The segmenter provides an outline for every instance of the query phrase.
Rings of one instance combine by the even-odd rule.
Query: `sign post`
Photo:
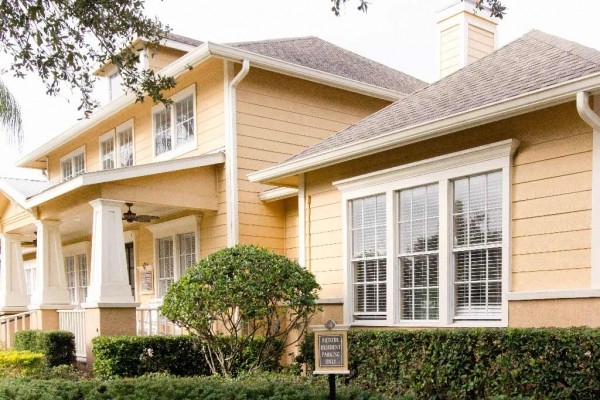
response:
[[[313,374],[319,375],[328,374],[330,394],[328,399],[335,400],[336,396],[335,376],[339,374],[349,374],[348,361],[347,326],[336,326],[334,321],[330,320],[323,326],[315,326],[311,327],[315,335],[315,369]]]

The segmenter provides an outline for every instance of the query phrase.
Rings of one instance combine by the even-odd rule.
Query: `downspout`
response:
[[[242,63],[242,68],[236,76],[229,81],[230,76],[233,72],[232,64],[225,60],[226,104],[227,113],[226,118],[225,146],[226,158],[226,198],[227,220],[227,247],[235,246],[239,241],[238,202],[238,182],[237,135],[236,87],[245,77],[248,73],[250,68],[249,60],[244,59]]]
[[[591,288],[600,288],[600,117],[590,106],[590,93],[582,91],[577,93],[577,110],[581,119],[589,125],[593,130],[592,173],[592,201],[591,264]],[[597,104],[595,108],[599,108]]]
[[[302,267],[306,267],[306,208],[305,185],[305,174],[299,174],[298,179],[298,262]]]

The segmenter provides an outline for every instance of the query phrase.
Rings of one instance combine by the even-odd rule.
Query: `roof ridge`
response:
[[[530,36],[534,39],[566,52],[581,59],[595,64],[600,66],[600,50],[595,49],[570,40],[546,33],[536,29],[534,29],[525,36]],[[595,53],[596,59],[591,58],[591,52]]]
[[[272,43],[285,42],[302,40],[311,39],[316,39],[323,40],[316,36],[310,35],[305,36],[291,37],[282,38],[266,39],[250,41],[236,42],[225,43],[225,45],[242,45],[249,44],[268,43]]]

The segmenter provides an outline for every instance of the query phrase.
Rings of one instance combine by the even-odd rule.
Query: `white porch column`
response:
[[[121,305],[134,306],[134,300],[129,283],[125,252],[125,247],[123,231],[121,202],[102,199],[98,199],[90,202],[93,208],[92,252],[91,261],[91,274],[85,308],[98,307],[117,307]]]
[[[59,309],[70,304],[70,297],[67,289],[66,278],[60,233],[59,229],[60,225],[60,221],[45,220],[36,221],[37,229],[37,251],[36,286],[31,301],[30,309]]]
[[[5,234],[0,234],[0,312],[12,312],[27,311],[28,297],[26,291],[25,276],[22,253],[21,238],[19,235]]]

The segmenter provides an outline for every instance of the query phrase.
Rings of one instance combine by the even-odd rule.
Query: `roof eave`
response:
[[[531,92],[447,117],[442,118],[419,125],[387,132],[376,137],[353,143],[310,156],[289,161],[246,175],[251,182],[269,183],[283,178],[321,168],[417,142],[433,138],[518,115],[574,100],[577,92],[582,90],[591,91],[600,91],[600,72]]]

